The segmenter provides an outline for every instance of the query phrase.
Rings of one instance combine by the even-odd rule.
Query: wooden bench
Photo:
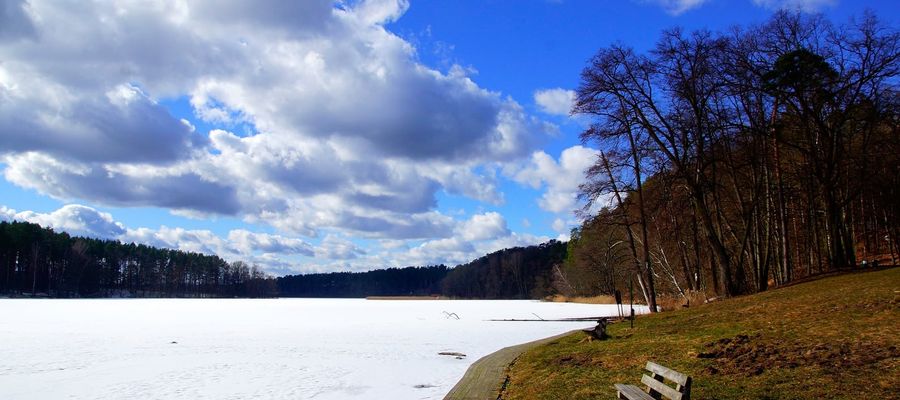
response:
[[[614,385],[618,392],[617,399],[643,400],[657,400],[662,398],[666,398],[672,400],[690,400],[691,377],[679,372],[670,369],[655,363],[648,361],[645,368],[651,374],[642,376],[641,382],[647,386],[646,391],[636,386],[621,384]],[[666,384],[665,380],[671,381],[675,384],[674,388]]]

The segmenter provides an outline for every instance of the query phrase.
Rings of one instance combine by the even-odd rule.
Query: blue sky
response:
[[[893,28],[900,8],[895,1],[804,0],[466,1],[273,1],[264,6],[243,2],[171,1],[140,3],[110,1],[87,5],[37,1],[6,1],[0,25],[0,218],[32,221],[72,233],[210,253],[260,264],[273,274],[367,269],[394,266],[460,263],[501,248],[566,238],[575,218],[577,184],[597,153],[577,140],[585,122],[565,115],[582,67],[598,49],[619,42],[643,51],[651,49],[661,30],[677,26],[718,31],[763,22],[778,8],[800,9],[842,23],[868,9]]]

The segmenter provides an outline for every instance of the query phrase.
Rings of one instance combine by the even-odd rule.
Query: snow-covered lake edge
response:
[[[471,362],[498,349],[590,326],[593,322],[492,322],[487,319],[547,319],[615,315],[615,306],[511,300],[405,300],[401,301],[352,299],[0,299],[0,399],[208,398],[214,399],[277,398],[347,399],[358,398],[441,399],[463,375]],[[439,351],[465,353],[465,358],[438,355]]]

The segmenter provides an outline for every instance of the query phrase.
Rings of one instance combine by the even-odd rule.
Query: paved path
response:
[[[470,366],[463,377],[444,398],[444,400],[493,400],[497,399],[500,389],[506,378],[506,369],[516,358],[524,352],[539,345],[544,344],[568,335],[577,331],[571,331],[566,333],[543,339],[518,345],[507,347],[483,357]]]

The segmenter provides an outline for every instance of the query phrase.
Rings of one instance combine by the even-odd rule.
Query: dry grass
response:
[[[370,296],[366,297],[366,300],[447,300],[448,298],[443,296],[433,295],[431,296]]]
[[[664,311],[672,311],[687,307],[697,306],[706,303],[708,298],[706,294],[700,291],[687,291],[684,296],[679,295],[675,296],[659,296],[657,299],[658,306]]]
[[[696,306],[706,303],[708,298],[706,294],[700,291],[688,291],[685,296],[677,295],[669,295],[657,297],[657,304],[665,311],[675,310],[691,306]],[[615,304],[615,300],[614,296],[605,295],[593,296],[567,296],[559,294],[546,297],[543,301],[554,302],[560,302],[590,304]],[[643,305],[644,301],[636,301],[635,305]]]
[[[616,304],[615,299],[613,296],[604,295],[587,297],[580,296],[570,297],[558,294],[552,296],[548,296],[544,301],[553,302],[580,303],[585,304]]]
[[[840,275],[747,296],[712,302],[679,310],[638,317],[632,330],[627,323],[612,324],[608,330],[611,340],[585,342],[583,333],[577,333],[535,348],[523,354],[509,370],[509,383],[502,399],[595,399],[615,397],[614,383],[639,384],[643,365],[650,359],[693,377],[692,399],[818,399],[897,398],[896,390],[900,385],[900,267],[880,271]]]

